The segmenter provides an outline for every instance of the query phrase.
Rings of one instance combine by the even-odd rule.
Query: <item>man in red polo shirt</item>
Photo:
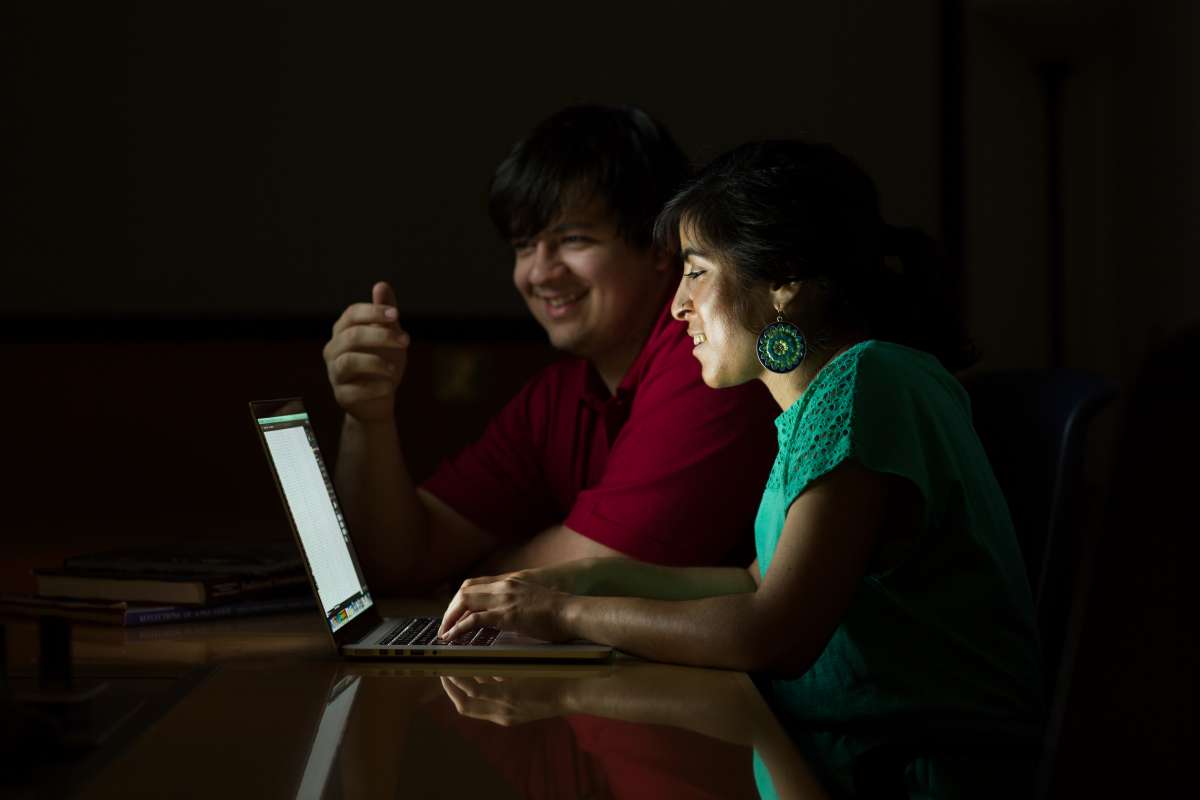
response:
[[[466,574],[492,573],[593,556],[625,556],[663,564],[697,566],[733,563],[750,551],[754,515],[774,454],[776,409],[758,383],[719,392],[704,386],[685,328],[672,320],[669,305],[679,274],[678,264],[650,243],[654,217],[687,175],[687,160],[664,128],[639,109],[586,106],[566,109],[545,120],[496,168],[489,206],[494,223],[514,250],[514,284],[554,346],[569,356],[536,375],[495,417],[477,442],[445,460],[428,482],[416,487],[405,465],[394,416],[394,396],[403,379],[410,338],[399,325],[393,291],[385,282],[374,285],[371,302],[351,305],[339,318],[324,354],[333,391],[346,416],[334,479],[373,587],[382,592],[424,589]]]

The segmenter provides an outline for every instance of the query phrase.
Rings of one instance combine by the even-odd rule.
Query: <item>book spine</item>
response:
[[[174,622],[247,616],[291,610],[310,608],[314,601],[309,597],[290,597],[238,602],[223,605],[192,607],[158,608],[141,610],[132,608],[125,615],[125,626],[139,626]]]

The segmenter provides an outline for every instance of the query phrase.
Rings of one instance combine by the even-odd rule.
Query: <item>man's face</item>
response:
[[[658,309],[667,263],[650,252],[634,248],[622,238],[602,203],[594,203],[568,208],[534,237],[512,241],[515,254],[513,281],[535,318],[546,329],[553,347],[598,362],[618,358],[633,345],[633,355],[645,334],[645,320]]]

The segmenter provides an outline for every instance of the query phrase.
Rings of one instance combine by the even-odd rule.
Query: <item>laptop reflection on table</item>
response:
[[[317,724],[296,795],[297,800],[325,797],[329,780],[361,682],[361,676],[347,675],[339,677],[335,674]]]

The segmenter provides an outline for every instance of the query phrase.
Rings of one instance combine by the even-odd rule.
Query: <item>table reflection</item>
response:
[[[752,797],[823,798],[827,796],[744,674],[637,662],[606,674],[565,681],[548,678],[507,678],[503,676],[439,676],[442,687],[460,715],[507,728],[556,719],[574,738],[575,746],[601,767],[609,797]]]
[[[650,797],[693,798],[959,797],[988,795],[972,777],[1012,768],[1013,760],[971,761],[971,752],[930,753],[911,741],[858,736],[853,732],[785,730],[748,677],[740,673],[623,661],[601,666],[502,665],[425,667],[342,663],[239,663],[220,666],[86,786],[82,796],[242,796],[303,798],[381,797],[598,798]]]
[[[588,725],[597,725],[630,743],[646,737],[646,747],[662,748],[654,763],[659,771],[609,786],[613,796],[637,796],[637,790],[655,790],[652,796],[685,797],[696,788],[680,783],[698,775],[700,759],[713,770],[699,782],[711,796],[732,797],[750,785],[744,780],[745,758],[752,753],[756,795],[765,798],[964,798],[1032,796],[1041,733],[1028,727],[949,719],[905,719],[816,728],[791,720],[785,729],[746,677],[738,673],[638,663],[601,678],[582,678],[576,681],[512,680],[495,676],[441,676],[442,687],[461,715],[509,727],[558,716],[565,718],[585,750],[589,739]],[[625,747],[630,752],[644,753],[640,744]],[[617,734],[621,725],[633,726]]]

